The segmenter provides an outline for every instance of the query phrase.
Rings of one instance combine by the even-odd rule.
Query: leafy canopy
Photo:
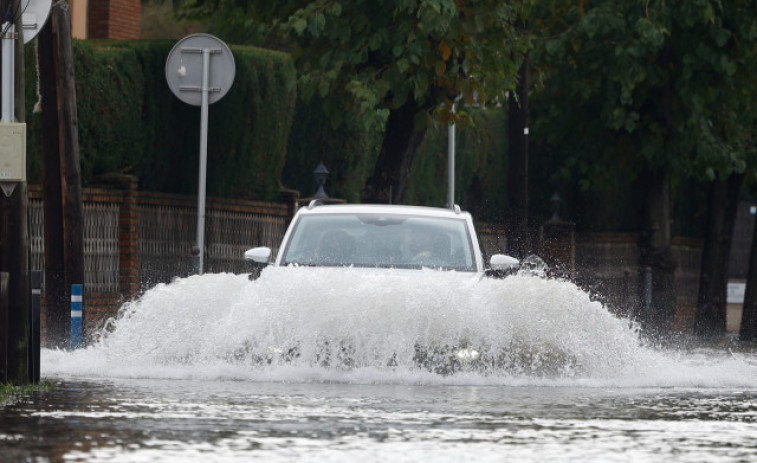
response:
[[[234,24],[275,31],[291,51],[299,71],[298,92],[307,100],[315,95],[324,99],[326,110],[334,125],[357,122],[365,128],[382,126],[390,112],[412,99],[424,110],[416,116],[416,124],[426,125],[434,115],[442,122],[458,121],[461,115],[450,112],[454,98],[460,96],[470,104],[502,99],[514,83],[519,56],[526,45],[514,24],[522,11],[522,1],[484,0],[326,0],[278,2],[266,1],[252,3],[241,0],[185,0],[177,6],[186,15],[197,17],[216,15],[218,23]],[[224,37],[229,41],[246,37]]]
[[[608,165],[639,166],[642,160],[657,169],[706,180],[744,171],[754,155],[754,124],[757,66],[757,3],[750,0],[693,0],[682,2],[623,0],[604,0],[578,3],[566,0],[539,0],[534,11],[534,28],[540,31],[534,61],[540,63],[544,78],[538,100],[550,106],[544,122],[552,144],[574,154],[571,162],[584,167],[586,179],[599,178]]]

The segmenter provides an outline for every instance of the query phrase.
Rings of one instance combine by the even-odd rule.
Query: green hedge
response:
[[[358,202],[366,179],[371,175],[381,143],[382,132],[368,133],[333,127],[323,113],[321,101],[301,102],[296,96],[294,67],[288,54],[251,47],[231,46],[236,62],[236,76],[232,88],[222,100],[210,106],[209,121],[207,192],[210,196],[277,200],[282,186],[299,190],[304,198],[316,191],[312,171],[322,160],[331,172],[326,188],[330,196]],[[79,137],[83,184],[89,184],[97,175],[120,170],[138,176],[141,189],[174,193],[195,194],[197,189],[200,109],[178,101],[166,84],[164,74],[165,60],[175,41],[115,41],[87,40],[74,42]],[[475,126],[457,132],[456,201],[482,220],[500,221],[505,210],[507,167],[506,113],[505,109],[471,110]],[[447,127],[431,127],[413,165],[405,203],[443,206],[446,201]],[[41,115],[31,113],[37,98],[35,47],[26,48],[28,152],[30,182],[41,182]]]
[[[358,203],[361,191],[374,166],[383,134],[332,128],[318,100],[306,104],[297,100],[294,67],[288,54],[251,47],[231,46],[236,62],[236,78],[227,96],[210,107],[208,150],[208,196],[277,200],[282,186],[299,190],[305,198],[316,190],[311,172],[322,160],[331,172],[326,188],[329,195]],[[174,41],[74,41],[79,137],[83,184],[89,184],[96,175],[120,170],[138,176],[141,189],[174,193],[197,194],[200,108],[182,103],[170,91],[164,78],[164,64]],[[580,188],[584,174],[568,163],[571,147],[562,140],[552,147],[543,135],[554,129],[550,120],[540,113],[537,99],[533,103],[534,135],[531,140],[529,173],[531,216],[536,220],[550,216],[549,197],[556,191],[564,198],[563,217],[577,221],[579,230],[635,230],[637,201],[632,176],[621,170],[608,173],[604,187]],[[507,116],[505,108],[470,111],[476,126],[457,132],[456,201],[480,220],[502,222],[507,203]],[[442,206],[446,203],[447,127],[430,128],[413,165],[404,203]],[[35,46],[26,47],[27,156],[29,182],[41,184],[41,116],[31,111],[38,99]],[[703,193],[699,185],[683,179],[674,190],[677,233],[695,235],[690,217],[700,214]]]
[[[370,133],[351,130],[344,127],[334,129],[322,110],[322,101],[315,99],[307,104],[298,100],[287,152],[287,159],[282,179],[285,186],[300,191],[303,197],[310,197],[316,190],[316,184],[312,173],[321,160],[330,172],[325,189],[328,195],[335,198],[345,199],[349,202],[360,202],[360,193],[368,178],[372,173],[381,143],[381,133]]]
[[[381,143],[382,133],[357,132],[342,128],[334,129],[323,113],[321,101],[301,102],[296,98],[295,73],[290,57],[283,53],[251,47],[230,46],[235,56],[236,74],[233,86],[223,99],[210,106],[208,149],[208,196],[276,200],[282,186],[299,190],[304,198],[316,191],[312,172],[321,160],[331,172],[326,188],[330,196],[358,202],[365,182],[372,172]],[[137,175],[141,189],[174,193],[195,194],[197,188],[200,110],[177,99],[166,85],[164,74],[165,60],[175,41],[143,41],[75,40],[74,45],[80,154],[83,184],[89,184],[98,174],[119,171]],[[477,126],[458,132],[457,197],[459,203],[490,218],[500,215],[506,200],[502,181],[506,176],[504,111],[473,111]],[[443,205],[446,200],[446,128],[431,128],[414,165],[406,203]],[[41,182],[41,123],[39,114],[33,114],[32,107],[37,101],[37,74],[34,47],[29,46],[26,57],[29,178],[31,182]]]
[[[177,193],[196,193],[198,172],[200,108],[183,103],[174,96],[165,82],[164,71],[166,57],[175,42],[161,41],[87,41],[74,41],[79,138],[83,184],[87,184],[99,174],[115,171],[123,171],[138,176],[141,189]],[[268,200],[278,198],[288,139],[293,117],[296,97],[294,68],[288,54],[251,47],[231,46],[236,66],[235,82],[227,95],[209,108],[207,195]],[[32,47],[28,47],[26,62],[29,177],[32,182],[41,180],[41,124],[39,115],[31,112],[36,99],[36,60]]]

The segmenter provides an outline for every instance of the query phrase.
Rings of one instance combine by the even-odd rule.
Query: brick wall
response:
[[[85,333],[87,337],[91,337],[95,328],[101,326],[103,321],[109,317],[115,315],[125,297],[123,292],[112,292],[96,291],[85,281],[83,298],[86,310],[85,317]],[[107,188],[90,187],[81,189],[82,204],[89,205],[110,205],[123,203],[125,194],[122,190]],[[43,219],[39,216],[32,224],[30,231],[32,242],[32,270],[43,270],[44,266],[42,235]],[[29,192],[30,205],[37,204],[41,213],[42,191],[40,185],[29,185]],[[41,319],[42,339],[45,340],[46,326],[46,317],[44,316],[46,303],[46,294],[43,289],[42,296],[42,315]]]
[[[140,0],[90,0],[89,5],[88,38],[106,38],[126,40],[127,39],[139,39],[141,32],[140,28],[141,14],[141,4]]]
[[[534,244],[537,254],[550,265],[561,265],[566,267],[576,282],[604,302],[614,312],[623,315],[632,314],[635,306],[640,282],[638,263],[639,254],[637,233],[573,233],[567,222],[545,223],[540,229],[539,239]],[[676,261],[675,279],[677,303],[677,311],[674,323],[676,328],[685,331],[691,328],[695,311],[702,244],[702,240],[677,237],[672,242],[673,255]],[[476,226],[484,253],[488,256],[507,251],[507,245],[504,227],[493,224],[478,223]]]

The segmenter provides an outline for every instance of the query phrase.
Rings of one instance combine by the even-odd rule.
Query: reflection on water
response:
[[[564,461],[753,461],[757,456],[757,392],[728,389],[540,387],[316,383],[186,380],[146,380],[88,381],[68,379],[59,381],[56,390],[7,407],[0,416],[0,441],[6,461],[247,461],[254,457],[269,461],[461,461],[475,455],[475,461],[543,461],[549,457]]]
[[[95,345],[75,353],[43,350],[42,375],[57,388],[5,406],[0,413],[0,461],[157,461],[238,462],[257,458],[267,461],[457,461],[474,458],[478,461],[704,461],[717,462],[754,461],[757,456],[757,354],[724,350],[660,351],[644,345],[633,322],[615,317],[570,283],[525,276],[471,282],[454,275],[425,272],[412,278],[402,273],[380,276],[328,270],[267,269],[257,282],[235,274],[194,276],[157,287],[124,308]],[[463,363],[441,375],[415,358],[419,344],[434,352],[462,347],[478,350],[488,363]],[[281,355],[295,346],[297,355]]]

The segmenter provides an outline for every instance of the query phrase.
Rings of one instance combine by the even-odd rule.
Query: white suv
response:
[[[459,272],[479,277],[484,274],[485,268],[471,215],[456,206],[452,209],[411,206],[381,205],[322,205],[314,200],[308,207],[299,209],[286,232],[275,261],[270,263],[272,249],[265,247],[254,248],[245,252],[245,259],[259,265],[294,266],[318,266],[385,269],[417,269],[426,268]],[[503,274],[519,265],[517,259],[497,253],[490,259],[490,269]]]

